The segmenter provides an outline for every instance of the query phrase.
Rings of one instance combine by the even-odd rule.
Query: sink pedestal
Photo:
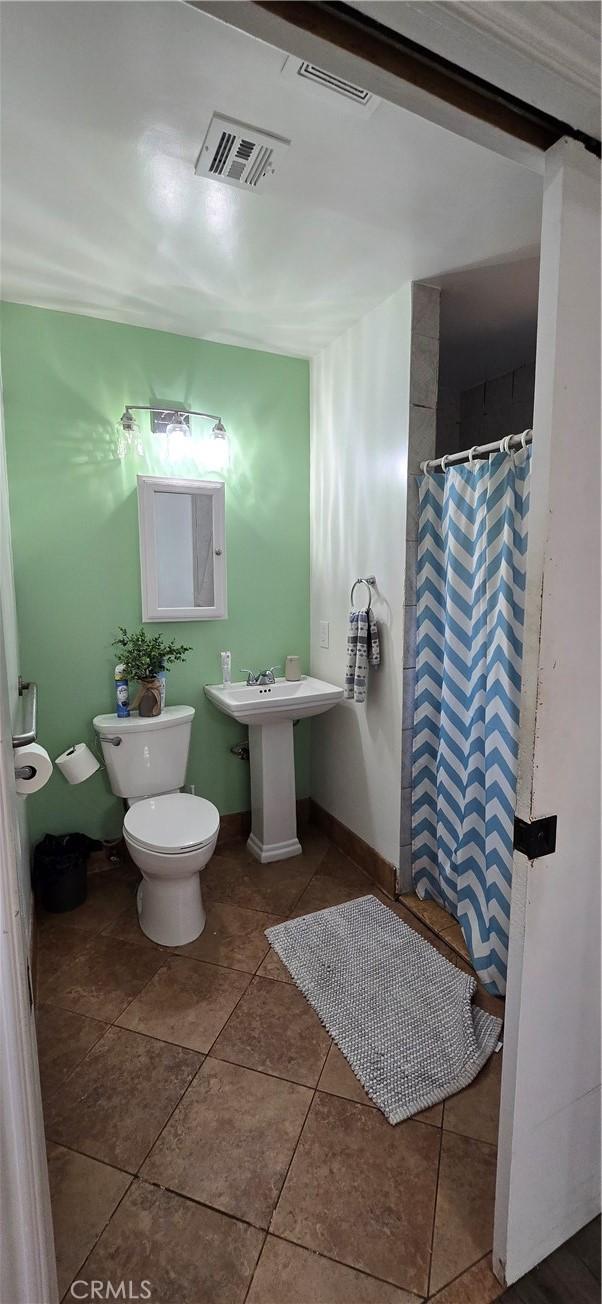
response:
[[[267,723],[249,726],[249,739],[252,817],[252,829],[247,845],[252,855],[263,864],[292,857],[303,853],[297,834],[295,775],[292,719],[286,718]]]

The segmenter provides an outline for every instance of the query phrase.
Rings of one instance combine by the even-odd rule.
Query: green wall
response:
[[[4,303],[1,308],[1,352],[22,675],[40,683],[40,739],[53,758],[77,740],[94,741],[90,722],[95,713],[114,710],[112,637],[119,623],[130,629],[141,623],[136,474],[218,478],[193,459],[170,464],[160,437],[150,435],[146,414],[140,414],[146,455],[117,459],[115,425],[126,403],[176,403],[221,414],[231,440],[231,464],[225,475],[229,618],[223,621],[183,622],[150,626],[194,647],[185,665],[172,668],[167,681],[167,704],[190,703],[196,707],[188,780],[223,813],[249,809],[249,766],[229,754],[230,745],[246,735],[246,729],[222,715],[204,697],[202,685],[220,680],[219,650],[231,648],[234,678],[240,667],[283,664],[286,653],[299,653],[307,670],[309,650],[309,373],[306,361],[73,315]],[[123,813],[102,772],[73,788],[56,771],[47,787],[28,800],[32,836],[78,829],[103,838],[119,834]],[[296,730],[298,796],[308,794],[308,727],[302,723]]]

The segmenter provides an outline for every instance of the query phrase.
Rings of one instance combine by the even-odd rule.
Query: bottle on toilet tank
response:
[[[130,716],[129,700],[129,682],[125,674],[125,668],[123,664],[118,664],[115,668],[114,674],[116,695],[116,713],[118,717],[123,718]]]

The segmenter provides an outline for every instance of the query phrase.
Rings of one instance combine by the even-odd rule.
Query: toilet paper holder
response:
[[[21,699],[27,692],[27,699],[28,713],[24,722],[27,727],[21,733],[13,735],[12,744],[15,749],[29,745],[37,741],[38,695],[38,684],[32,681],[24,681],[19,675],[18,684],[18,694]],[[31,777],[31,775],[25,775],[21,777]]]

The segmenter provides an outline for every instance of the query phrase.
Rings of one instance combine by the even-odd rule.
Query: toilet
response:
[[[92,724],[99,738],[112,791],[128,803],[122,831],[130,856],[142,873],[137,902],[140,927],[151,940],[165,946],[180,946],[195,940],[203,930],[206,917],[201,894],[200,873],[215,851],[219,829],[219,811],[209,800],[180,791],[185,781],[194,708],[189,706],[166,707],[158,717],[143,718],[135,713],[125,719],[113,714],[97,715]]]

